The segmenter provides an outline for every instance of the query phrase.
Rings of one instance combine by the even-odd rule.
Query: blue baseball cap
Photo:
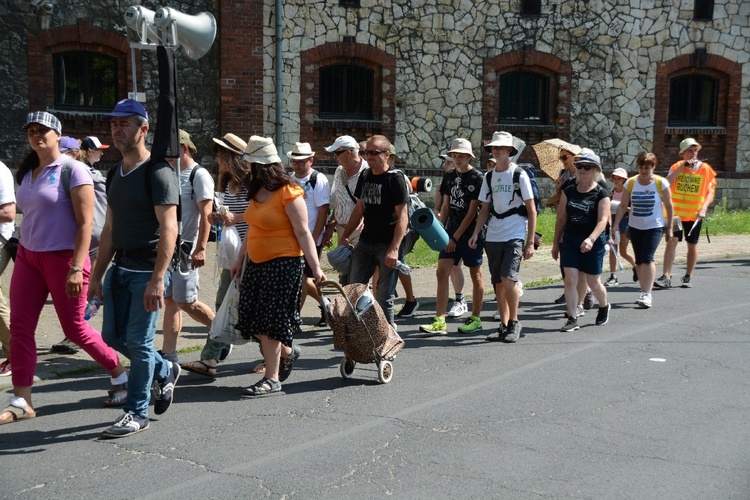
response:
[[[112,112],[102,117],[103,120],[110,120],[115,117],[124,117],[136,115],[139,115],[148,120],[148,114],[144,107],[138,101],[131,99],[125,99],[118,102]]]
[[[59,148],[61,152],[69,150],[76,150],[80,149],[79,142],[75,139],[71,137],[67,136],[62,136],[60,142]]]

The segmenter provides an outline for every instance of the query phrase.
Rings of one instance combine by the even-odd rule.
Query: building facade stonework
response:
[[[588,0],[542,0],[540,15],[520,15],[522,0],[479,2],[464,0],[361,0],[358,7],[344,6],[337,0],[283,0],[281,16],[282,82],[276,81],[276,1],[185,0],[174,6],[187,13],[212,12],[220,24],[217,39],[209,54],[197,62],[178,56],[181,125],[197,138],[198,147],[206,152],[211,138],[227,132],[275,136],[277,88],[282,89],[282,138],[278,149],[287,152],[296,141],[311,142],[317,152],[342,133],[361,138],[381,133],[393,139],[402,166],[421,174],[440,167],[437,157],[456,136],[470,139],[479,157],[481,145],[496,130],[508,130],[530,144],[556,136],[596,150],[603,159],[605,171],[622,166],[634,174],[634,158],[642,151],[656,152],[663,170],[676,160],[679,141],[691,135],[704,145],[701,155],[719,171],[719,197],[726,197],[729,208],[750,206],[750,1],[714,0],[712,20],[694,20],[695,0]],[[10,36],[0,54],[0,63],[9,84],[0,94],[7,119],[0,123],[0,159],[12,165],[26,152],[25,139],[18,129],[29,108],[53,107],[51,56],[66,45],[114,53],[127,68],[120,68],[122,92],[132,87],[132,71],[122,17],[130,2],[93,0],[84,13],[70,0],[52,0],[55,9],[46,26],[39,0],[0,3],[0,25]],[[321,112],[328,80],[320,75],[338,65],[354,65],[372,77],[371,105],[366,116],[342,116]],[[507,76],[512,73],[534,75],[546,82],[542,120],[515,120],[507,115]],[[693,123],[670,118],[675,80],[698,75],[710,83],[711,120]],[[149,111],[155,111],[156,88],[155,55],[138,53],[135,74],[140,91],[147,92]],[[84,113],[69,113],[62,117],[66,132],[107,134],[107,125]],[[528,147],[522,159],[537,162]],[[141,2],[154,11],[160,3]],[[334,162],[322,153],[318,163]]]

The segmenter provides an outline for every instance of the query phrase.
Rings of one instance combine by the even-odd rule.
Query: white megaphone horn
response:
[[[166,7],[157,10],[154,17],[154,23],[158,28],[160,38],[165,45],[174,46],[182,46],[187,57],[194,59],[199,59],[208,53],[214,41],[217,30],[216,20],[210,13],[206,12],[196,15],[190,15],[182,13],[172,8]]]
[[[127,30],[128,40],[132,43],[139,44],[155,44],[159,42],[159,38],[154,25],[155,12],[142,6],[130,6],[127,10],[124,15],[125,22],[128,28]]]

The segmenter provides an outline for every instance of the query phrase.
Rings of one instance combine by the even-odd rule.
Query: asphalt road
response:
[[[498,323],[486,320],[483,333],[420,339],[416,326],[429,320],[431,311],[425,308],[399,327],[407,346],[394,362],[394,379],[388,384],[378,384],[374,365],[358,366],[352,380],[341,379],[338,367],[343,354],[332,349],[329,330],[306,331],[299,340],[303,352],[282,394],[259,399],[240,399],[240,391],[260,377],[249,372],[259,357],[256,347],[238,347],[222,365],[216,381],[185,373],[180,379],[172,408],[162,417],[153,416],[149,430],[121,440],[99,440],[100,434],[121,412],[100,406],[109,382],[100,371],[52,379],[34,387],[38,418],[0,427],[0,498],[341,498],[397,497],[402,498],[750,498],[750,336],[750,259],[701,262],[695,288],[655,291],[653,310],[639,310],[633,303],[638,293],[630,282],[610,290],[613,308],[609,325],[594,327],[594,309],[582,319],[582,330],[564,334],[556,331],[564,323],[562,307],[550,304],[561,292],[561,283],[525,291],[521,318],[526,336],[515,344],[486,343],[483,339]],[[495,302],[488,302],[483,316],[491,317]],[[183,361],[198,358],[198,352],[181,356]]]

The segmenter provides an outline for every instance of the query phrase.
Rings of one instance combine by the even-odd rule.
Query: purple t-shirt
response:
[[[70,198],[65,192],[60,180],[63,161],[65,157],[61,156],[43,170],[32,183],[32,171],[28,172],[22,181],[16,194],[18,207],[23,211],[20,244],[26,249],[37,252],[43,252],[74,249],[78,227]],[[93,185],[93,179],[86,164],[67,158],[71,166],[70,189],[86,184]]]

